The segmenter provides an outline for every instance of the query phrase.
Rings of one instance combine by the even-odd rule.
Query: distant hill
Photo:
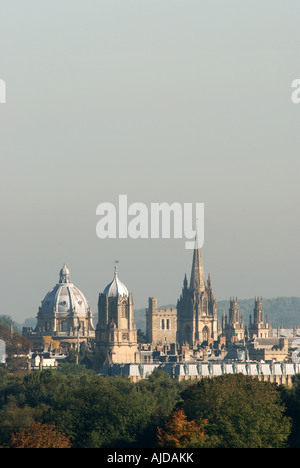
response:
[[[300,297],[279,297],[275,298],[263,298],[264,317],[268,317],[268,321],[275,329],[279,325],[285,328],[293,328],[294,325],[300,325]],[[238,303],[240,315],[243,317],[244,324],[248,324],[250,314],[253,319],[254,298],[250,299],[238,299]],[[135,322],[137,327],[144,331],[146,330],[146,320],[145,318],[146,308],[138,309],[134,311]],[[222,300],[218,302],[218,315],[221,321],[224,310],[227,316],[228,314],[230,300]],[[163,306],[158,306],[162,308],[167,307],[176,307],[176,305],[167,305]]]

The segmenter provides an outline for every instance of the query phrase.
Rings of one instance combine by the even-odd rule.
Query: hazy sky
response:
[[[65,261],[71,271],[71,279],[85,294],[96,316],[98,295],[112,279],[115,258],[119,260],[119,276],[133,294],[136,308],[147,307],[148,296],[157,296],[159,305],[177,302],[185,273],[190,274],[192,251],[185,249],[184,239],[99,240],[96,235],[96,206],[103,201],[117,204],[119,194],[127,194],[129,202],[205,203],[205,242],[202,250],[206,277],[210,272],[217,301],[234,295],[243,298],[253,297],[300,296],[299,283],[300,263],[299,180],[300,106],[291,102],[291,82],[300,76],[300,0],[114,0],[14,1],[0,0],[0,79],[6,80],[7,104],[0,104],[1,210],[1,314],[8,314],[18,321],[35,316],[41,301],[49,289],[56,284],[61,266]]]

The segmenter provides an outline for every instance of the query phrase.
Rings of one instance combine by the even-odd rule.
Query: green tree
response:
[[[290,448],[300,448],[300,375],[296,375],[294,378],[292,387],[288,387],[282,386],[280,388],[283,400],[286,407],[286,415],[291,418],[292,423],[292,427],[288,442]]]
[[[284,415],[285,409],[278,387],[271,383],[259,381],[251,377],[240,374],[234,375],[225,375],[211,379],[204,379],[184,391],[182,395],[183,401],[182,406],[189,420],[195,419],[199,422],[207,419],[206,431],[207,439],[207,446],[227,448],[279,448],[285,446],[291,429],[290,420]]]

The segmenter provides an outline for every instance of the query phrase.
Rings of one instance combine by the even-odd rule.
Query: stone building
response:
[[[264,312],[262,304],[262,298],[257,297],[255,300],[255,304],[253,312],[253,321],[251,314],[249,318],[249,323],[248,330],[246,330],[246,335],[248,340],[255,338],[273,338],[273,332],[272,325],[268,322],[267,318],[268,317],[264,318]]]
[[[103,364],[132,363],[140,362],[140,354],[137,343],[137,330],[134,321],[133,299],[132,295],[118,277],[117,270],[115,266],[114,278],[99,295],[98,306],[98,323],[96,329],[95,351],[96,359],[96,365],[100,368]]]
[[[199,246],[198,238],[196,235],[190,279],[190,283],[185,275],[181,294],[176,308],[158,308],[156,297],[149,298],[149,303],[146,312],[146,333],[148,342],[154,347],[161,345],[173,345],[172,349],[180,352],[184,349],[195,350],[200,347],[221,348],[245,341],[249,342],[256,338],[272,339],[273,335],[273,328],[264,315],[262,298],[255,298],[253,317],[249,316],[249,325],[245,325],[243,319],[240,315],[237,298],[230,298],[229,315],[223,314],[221,326],[217,313],[217,302],[214,296],[210,274],[205,282],[205,278],[201,250]]]
[[[95,335],[92,312],[84,295],[70,280],[70,272],[65,263],[59,274],[59,282],[47,293],[38,310],[37,319],[37,324],[34,330],[31,328],[23,328],[23,335],[29,338],[33,343],[35,347],[43,346],[45,342],[46,337],[54,341],[59,343],[60,347],[67,349],[77,348],[83,343],[89,346],[94,341]]]
[[[146,311],[146,321],[147,339],[154,347],[160,345],[167,345],[172,344],[177,342],[177,308],[157,308],[157,298],[155,297],[153,298],[149,298],[149,305]]]
[[[230,298],[229,317],[228,321],[225,312],[223,313],[222,324],[223,333],[225,336],[227,343],[235,343],[239,341],[244,340],[245,336],[245,329],[242,317],[240,319],[240,317],[237,298]]]
[[[192,348],[196,347],[200,345],[213,346],[218,340],[222,332],[220,324],[217,315],[217,303],[213,291],[210,277],[205,281],[201,250],[199,246],[198,236],[196,235],[190,280],[189,285],[185,274],[182,291],[176,308],[157,308],[157,298],[149,298],[149,306],[146,313],[146,324],[148,341],[154,346],[158,344],[175,343],[179,346],[188,346]]]
[[[271,361],[284,361],[287,359],[289,350],[288,342],[288,338],[272,338],[254,338],[247,346],[248,355],[250,360],[257,361],[262,361],[266,362]]]
[[[159,363],[135,365],[135,364],[104,366],[102,370],[102,375],[109,376],[123,376],[127,377],[133,382],[137,382],[150,376],[156,369],[160,369],[168,373],[170,377],[179,381],[184,380],[197,381],[195,380],[210,379],[223,375],[236,374],[240,373],[254,378],[264,382],[269,382],[290,387],[293,385],[293,378],[300,373],[300,363],[270,362],[271,363],[250,362],[224,362],[220,363],[214,362],[195,362],[193,363],[175,363],[159,364]]]

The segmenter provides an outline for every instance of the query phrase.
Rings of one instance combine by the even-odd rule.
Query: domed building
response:
[[[137,343],[137,332],[134,320],[133,298],[131,293],[129,293],[127,287],[120,281],[117,271],[117,267],[115,267],[113,280],[106,286],[103,292],[99,294],[98,309],[98,322],[96,332],[95,348],[97,364],[100,368],[103,364],[128,363],[133,363],[140,362],[140,355]]]
[[[70,280],[70,272],[65,263],[59,273],[59,282],[47,293],[38,310],[36,329],[23,329],[23,334],[32,340],[36,346],[45,342],[44,337],[50,337],[54,340],[59,342],[62,348],[76,348],[84,342],[87,344],[94,340],[95,334],[92,312],[84,295]]]
[[[112,281],[107,285],[103,292],[103,294],[108,296],[109,297],[113,297],[122,296],[129,297],[129,293],[125,285],[119,280],[117,272],[117,268],[115,267],[114,277]]]

